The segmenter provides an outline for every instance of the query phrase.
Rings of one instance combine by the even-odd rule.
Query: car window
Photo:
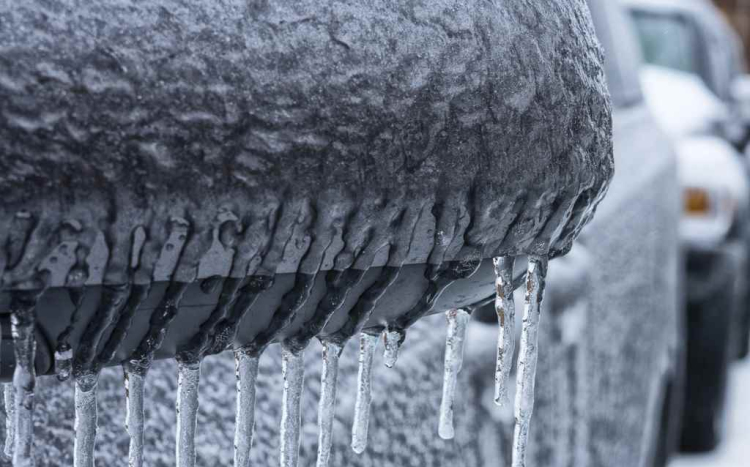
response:
[[[696,74],[700,72],[698,60],[696,32],[684,17],[678,15],[654,13],[641,11],[634,11],[632,15],[641,45],[644,59],[647,63]]]
[[[626,16],[619,3],[611,0],[588,0],[591,13],[597,35],[605,53],[605,72],[612,101],[616,107],[626,107],[642,101],[643,97],[641,91],[638,71],[641,61],[641,57],[638,43]]]
[[[698,75],[710,90],[723,100],[729,100],[731,83],[736,76],[744,72],[742,47],[737,36],[718,12],[710,7],[701,9],[681,11],[653,10],[634,8],[630,12],[641,44],[644,59],[648,63]]]
[[[721,17],[717,15],[706,15],[701,18],[702,29],[705,37],[705,59],[707,63],[708,71],[706,78],[707,84],[720,98],[726,101],[731,98],[730,91],[732,80],[738,75],[744,72],[744,66],[742,62],[742,48],[736,35]]]

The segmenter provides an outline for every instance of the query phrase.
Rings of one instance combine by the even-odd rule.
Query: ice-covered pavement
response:
[[[727,412],[727,430],[724,441],[714,453],[703,455],[682,455],[670,464],[670,467],[743,467],[750,465],[750,359],[734,364],[731,374]]]

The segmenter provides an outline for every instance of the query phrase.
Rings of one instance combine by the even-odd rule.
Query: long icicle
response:
[[[280,467],[297,467],[299,454],[300,440],[301,410],[301,399],[304,382],[304,371],[303,352],[293,352],[287,349],[282,349],[282,365],[283,387],[281,424],[280,439]]]
[[[363,453],[367,445],[371,396],[371,374],[375,349],[379,338],[378,336],[362,332],[360,336],[359,366],[354,418],[352,430],[352,441],[351,446],[354,452],[358,454]]]
[[[7,383],[3,385],[5,410],[6,412],[6,422],[5,420],[6,433],[4,449],[4,453],[7,458],[12,459],[13,455],[14,442],[15,426],[14,420],[15,418],[15,414],[14,391],[13,384]]]
[[[75,433],[74,448],[74,467],[94,467],[94,453],[97,430],[97,396],[98,374],[89,374],[76,379],[75,384],[75,414],[74,429]]]
[[[515,401],[515,426],[513,444],[512,467],[526,467],[526,453],[529,435],[529,428],[534,402],[534,391],[535,377],[538,353],[538,328],[547,267],[547,257],[529,256],[523,323],[518,363],[516,396]]]
[[[200,362],[178,362],[178,393],[176,405],[177,414],[176,455],[176,467],[194,467],[196,459],[195,438],[199,402],[198,393],[200,374]]]
[[[321,389],[318,413],[319,436],[318,441],[318,449],[316,467],[327,467],[330,459],[333,436],[333,424],[335,412],[336,398],[336,390],[339,362],[339,358],[342,351],[342,346],[330,341],[323,341],[323,364],[321,376]]]
[[[75,428],[74,461],[75,467],[93,467],[97,430],[97,389],[98,377],[100,369],[95,362],[97,347],[103,335],[126,300],[130,292],[129,284],[123,285],[103,285],[100,302],[94,314],[90,319],[78,341],[77,348],[73,357],[72,371],[75,381]]]
[[[442,439],[449,440],[454,438],[453,413],[454,400],[457,376],[461,369],[463,360],[463,354],[467,324],[470,318],[469,312],[464,309],[453,309],[446,312],[446,317],[448,324],[446,342],[442,399],[440,408],[438,434]]]
[[[35,402],[34,392],[36,383],[35,365],[36,347],[35,325],[36,319],[36,304],[41,292],[37,291],[12,291],[11,296],[11,319],[16,365],[13,376],[14,396],[14,432],[13,467],[33,467],[35,463],[33,448],[33,414]]]
[[[130,467],[141,467],[143,463],[144,433],[144,381],[156,352],[160,348],[172,322],[178,313],[181,300],[188,287],[188,283],[171,281],[179,262],[190,231],[190,223],[182,217],[171,217],[169,223],[169,236],[153,269],[152,277],[155,282],[168,281],[168,285],[156,308],[151,311],[148,330],[124,364],[126,395],[126,426],[130,439],[128,459]],[[149,288],[135,287],[136,293],[130,296],[127,314],[136,313],[141,302],[148,294]],[[113,336],[118,340],[122,338],[115,329]],[[136,255],[131,260],[131,265],[135,266]],[[109,343],[104,345],[109,354]],[[126,316],[127,321],[133,316]],[[140,251],[139,247],[133,251]],[[134,304],[131,300],[138,300]]]
[[[254,414],[255,410],[256,382],[259,366],[259,357],[240,349],[235,351],[235,357],[237,384],[237,394],[236,421],[234,443],[234,467],[251,467],[250,453],[252,448],[255,420]]]
[[[125,370],[126,406],[126,430],[130,437],[128,459],[129,467],[142,467],[143,463],[144,423],[144,384],[145,374],[142,374]]]
[[[494,400],[497,405],[502,406],[509,404],[508,387],[509,376],[511,371],[515,346],[515,306],[513,294],[513,273],[515,258],[506,256],[493,259],[496,278],[495,286],[496,290],[495,307],[498,318],[499,326],[496,363]]]

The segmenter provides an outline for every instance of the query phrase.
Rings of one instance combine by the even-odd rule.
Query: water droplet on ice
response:
[[[390,368],[394,367],[398,358],[400,348],[405,338],[405,331],[401,330],[386,330],[384,333],[385,346],[384,355],[384,363],[386,367]]]
[[[70,378],[72,369],[72,363],[73,353],[71,348],[67,347],[60,349],[56,351],[54,356],[55,360],[55,369],[58,381],[66,381]]]

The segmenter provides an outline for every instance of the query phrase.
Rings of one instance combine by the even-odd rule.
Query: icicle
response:
[[[529,434],[529,426],[534,404],[534,388],[537,357],[538,326],[543,295],[547,265],[547,258],[530,256],[528,268],[522,333],[519,352],[515,406],[515,423],[512,463],[512,467],[524,467],[526,463],[526,451]]]
[[[304,371],[303,352],[295,353],[287,349],[282,350],[282,367],[283,385],[282,408],[280,440],[280,451],[281,467],[296,467],[298,463],[300,436],[301,414],[301,399],[304,381]]]
[[[405,331],[397,329],[392,330],[386,330],[384,333],[385,343],[384,358],[385,362],[384,363],[386,367],[390,368],[394,367],[398,358],[401,345],[405,338]]]
[[[509,404],[508,389],[508,384],[515,348],[515,305],[513,295],[513,280],[514,258],[510,257],[499,257],[494,259],[494,265],[496,277],[495,285],[496,289],[495,307],[498,318],[499,328],[497,347],[497,355],[495,375],[495,385],[494,400],[497,405],[502,406]]]
[[[251,467],[250,455],[253,441],[256,383],[259,366],[259,357],[253,356],[242,350],[236,350],[235,355],[237,386],[237,396],[236,419],[234,446],[235,450],[234,459],[234,467]]]
[[[441,438],[447,440],[454,438],[453,415],[453,408],[457,376],[461,369],[463,358],[464,343],[467,324],[470,318],[469,311],[462,309],[454,309],[446,312],[446,316],[448,323],[444,367],[443,388],[442,399],[440,408],[438,433]]]
[[[126,406],[126,429],[129,435],[130,439],[128,459],[129,459],[129,467],[141,467],[143,463],[144,420],[144,381],[145,375],[125,370]]]
[[[12,292],[11,305],[11,317],[16,365],[13,377],[14,397],[14,424],[15,432],[14,436],[13,463],[14,467],[31,467],[35,465],[33,449],[33,425],[34,393],[36,378],[34,363],[36,354],[35,323],[35,309],[38,292]]]
[[[177,414],[176,459],[176,467],[194,467],[196,458],[195,443],[195,434],[197,422],[198,406],[198,391],[200,375],[200,362],[178,362],[178,393],[176,406]]]
[[[74,467],[94,467],[94,452],[97,429],[97,395],[98,375],[93,374],[81,377],[76,379],[75,390],[75,421],[74,428],[75,432],[74,451]]]
[[[6,415],[6,419],[5,423],[6,429],[6,433],[4,449],[4,454],[12,460],[14,444],[15,425],[14,421],[15,415],[14,390],[13,385],[8,383],[3,385],[4,395],[4,400]]]
[[[374,353],[378,340],[378,336],[373,335],[366,333],[360,333],[360,343],[359,364],[357,389],[354,418],[352,432],[352,442],[351,446],[354,452],[359,454],[363,453],[367,445],[370,406],[371,400],[371,375]]]
[[[319,436],[318,442],[317,467],[328,467],[332,445],[333,425],[336,401],[336,388],[338,371],[339,359],[343,347],[330,341],[323,341],[323,364],[321,376],[321,389],[318,414]]]

